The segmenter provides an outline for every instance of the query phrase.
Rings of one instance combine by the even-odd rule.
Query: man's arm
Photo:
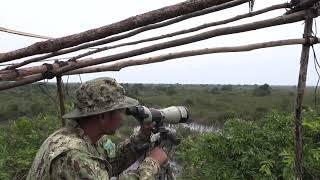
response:
[[[137,170],[132,170],[126,173],[119,176],[118,180],[155,180],[160,170],[160,167],[158,162],[153,159],[149,157],[148,157],[144,159],[144,160],[139,166]]]
[[[119,180],[132,180],[130,179],[154,180],[158,178],[158,176],[160,169],[160,165],[161,165],[165,164],[168,160],[168,158],[165,152],[161,148],[157,147],[154,148],[154,149],[150,151],[150,152],[143,162],[140,165],[137,170],[133,170],[126,173],[127,174],[122,174],[119,178]]]
[[[130,138],[119,144],[117,148],[116,155],[114,158],[108,158],[110,163],[113,168],[113,176],[117,176],[125,170],[131,165],[149,149],[147,149],[137,152],[137,149],[135,147],[143,145],[150,142],[151,131],[154,127],[153,123],[148,123],[150,124],[145,124],[141,125],[140,129],[137,133],[133,134]],[[151,177],[156,175],[159,171],[160,165],[166,162],[168,157],[162,149],[156,148],[150,152],[149,157],[151,158],[146,158],[140,165],[137,171],[139,175],[139,177],[143,176],[144,177],[149,177],[146,179],[151,179]],[[137,173],[132,171],[131,174],[137,176]]]
[[[146,148],[145,151],[138,152],[136,148],[137,146],[142,145],[149,142],[146,139],[145,135],[140,132],[134,134],[123,142],[119,143],[119,144],[116,149],[116,156],[112,158],[108,158],[110,163],[112,166],[114,170],[113,169],[114,176],[117,176],[133,164],[140,157],[148,150]]]

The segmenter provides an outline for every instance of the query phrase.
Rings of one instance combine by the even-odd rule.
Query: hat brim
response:
[[[84,112],[79,111],[79,109],[76,109],[73,111],[64,115],[62,118],[65,119],[75,119],[89,116],[96,115],[110,111],[120,109],[122,109],[138,105],[139,103],[138,101],[132,98],[125,96],[124,100],[120,101],[119,103],[115,105],[110,108],[111,107],[107,107],[104,109],[102,109],[95,111],[87,113],[82,113]]]

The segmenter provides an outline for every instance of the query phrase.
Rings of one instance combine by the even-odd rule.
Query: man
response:
[[[123,112],[125,108],[137,105],[138,101],[125,96],[123,87],[117,83],[114,79],[108,78],[100,78],[86,82],[76,92],[76,109],[62,117],[69,120],[68,125],[60,129],[49,136],[42,145],[36,156],[28,175],[27,179],[108,179],[113,176],[119,176],[119,179],[155,179],[161,167],[168,159],[166,153],[160,148],[155,148],[151,151],[140,165],[136,171],[131,171],[125,174],[120,174],[145,153],[136,149],[137,145],[142,145],[150,142],[150,138],[152,125],[143,125],[140,129],[139,133],[134,134],[130,138],[119,144],[115,151],[110,140],[101,144],[99,139],[106,134],[111,136],[119,128],[123,117]]]

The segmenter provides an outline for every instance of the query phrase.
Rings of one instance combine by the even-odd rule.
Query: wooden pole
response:
[[[61,76],[56,76],[57,84],[57,93],[59,98],[60,110],[60,116],[62,124],[62,126],[65,126],[65,122],[63,118],[62,117],[65,113],[64,98],[63,89],[62,80]]]
[[[187,57],[206,54],[228,52],[235,52],[248,51],[256,49],[288,45],[302,44],[306,43],[306,39],[291,39],[289,40],[285,40],[266,42],[241,46],[231,47],[210,48],[187,51],[184,51],[172,53],[151,57],[140,59],[128,60],[120,61],[110,65],[101,66],[95,67],[91,67],[74,70],[63,74],[63,75],[76,74],[90,73],[108,71],[118,71],[126,67],[153,63],[160,62],[172,59]],[[3,90],[12,88],[32,83],[44,79],[43,74],[36,74],[34,75],[20,77],[15,81],[3,83],[0,83],[0,91]],[[320,38],[312,38],[311,40],[312,44],[320,42]]]
[[[239,20],[246,18],[255,16],[264,13],[274,10],[282,8],[288,8],[290,7],[290,3],[282,3],[284,4],[279,4],[268,7],[254,12],[251,12],[235,16],[231,18],[219,21],[208,23],[198,26],[187,29],[182,30],[171,33],[161,35],[153,37],[140,40],[123,43],[110,46],[107,46],[99,48],[98,49],[86,52],[87,53],[80,54],[70,59],[72,60],[76,60],[81,58],[87,56],[100,52],[107,50],[124,46],[133,45],[146,42],[153,41],[166,38],[173,37],[179,35],[185,34],[201,30],[207,28],[220,25],[225,24]],[[11,67],[6,68],[9,69],[14,69],[14,67],[18,67],[15,65]]]
[[[43,75],[41,74],[35,74],[33,75],[27,76],[24,78],[18,81],[11,81],[1,82],[0,85],[0,91],[3,90],[12,88],[25,85],[28,84],[30,84],[44,79]]]
[[[52,37],[45,36],[29,33],[20,31],[9,29],[2,27],[0,27],[0,31],[2,32],[6,32],[7,33],[19,35],[24,36],[37,38],[42,39],[52,39]]]
[[[236,0],[228,2],[219,5],[208,8],[198,11],[180,16],[166,21],[148,25],[131,31],[126,33],[99,40],[96,41],[83,44],[70,48],[64,49],[48,54],[31,58],[8,67],[5,69],[14,69],[31,63],[40,61],[49,58],[64,54],[65,54],[77,51],[88,48],[92,48],[92,47],[101,45],[113,42],[133,36],[143,32],[158,28],[164,27],[169,25],[183,21],[187,19],[188,19],[199,16],[218,11],[229,8],[248,2],[250,0]]]
[[[303,97],[305,89],[308,64],[309,56],[310,44],[307,43],[302,46],[302,50],[300,64],[300,68],[298,84],[297,91],[296,103],[295,112],[295,168],[296,180],[301,180],[302,178],[303,171],[302,152],[302,145],[303,147],[302,140],[302,107]],[[311,36],[312,32],[312,28],[313,18],[309,18],[305,20],[304,37],[304,38],[308,38]]]
[[[47,71],[47,67],[43,65],[39,66],[34,66],[26,68],[22,68],[14,70],[0,70],[0,81],[6,81],[13,80],[17,77],[21,77],[33,75],[34,74],[43,73]],[[52,65],[54,69],[58,68],[61,66],[57,63],[55,61]],[[94,58],[85,58],[87,59],[82,59],[85,60],[91,60]]]
[[[280,16],[273,18],[240,25],[220,28],[208,31],[182,38],[164,42],[141,48],[104,57],[88,60],[68,61],[68,65],[59,68],[55,65],[53,65],[53,73],[58,74],[63,74],[69,71],[77,69],[100,64],[110,62],[127,58],[160,50],[192,43],[219,36],[226,35],[243,32],[260,29],[273,26],[291,23],[299,21],[304,20],[307,15],[317,16],[317,14],[313,14],[308,11],[301,11],[293,14]],[[0,80],[14,79],[20,76],[24,73],[28,73],[28,75],[40,73],[43,73],[47,71],[47,66],[44,65],[32,67],[33,70],[27,68],[23,69],[23,73],[20,69],[17,74],[17,71],[13,70],[8,70],[0,71]]]
[[[231,34],[253,30],[274,26],[279,25],[291,23],[299,21],[304,20],[306,15],[312,15],[317,16],[317,14],[312,14],[308,11],[303,11],[287,15],[274,18],[236,26],[217,29],[205,32],[199,34],[161,43],[138,49],[133,50],[126,52],[113,55],[106,57],[98,58],[94,60],[86,61],[78,61],[75,63],[70,63],[65,66],[52,71],[57,74],[62,74],[69,71],[89,66],[97,65],[103,63],[109,62],[143,54],[173,47],[187,44],[215,37],[224,35]]]
[[[58,38],[36,43],[24,48],[9,52],[0,54],[0,62],[6,62],[12,60],[34,55],[53,52],[58,50],[75,46],[84,43],[104,38],[113,35],[151,24],[159,22],[204,9],[232,1],[233,0],[186,0],[188,1],[181,2],[177,4],[165,7],[145,13],[128,18],[127,19],[98,28],[89,30],[81,33],[75,34],[69,36]]]
[[[118,61],[112,64],[96,66],[83,68],[70,71],[62,75],[69,75],[100,72],[111,71],[119,71],[124,68],[132,66],[141,65],[166,61],[168,60],[181,58],[186,57],[202,55],[207,54],[219,53],[238,52],[249,51],[264,48],[291,45],[302,44],[306,44],[306,39],[302,38],[300,39],[293,39],[274,41],[244,45],[240,46],[225,47],[209,48],[192,50],[188,51],[174,52],[166,54],[138,59],[130,59],[126,60]],[[313,38],[309,40],[313,44],[320,42],[320,38]]]

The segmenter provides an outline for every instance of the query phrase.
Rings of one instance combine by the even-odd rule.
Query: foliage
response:
[[[195,135],[191,136],[192,132],[188,129],[181,128],[177,130],[184,137],[189,136],[179,148],[179,157],[184,167],[184,179],[214,179],[211,177],[219,177],[216,179],[241,179],[245,178],[254,179],[273,179],[281,177],[291,178],[293,174],[294,158],[291,116],[279,113],[272,113],[263,120],[259,120],[273,109],[283,112],[293,112],[296,87],[288,86],[272,86],[270,96],[253,96],[255,86],[243,85],[179,85],[129,84],[124,84],[128,96],[138,99],[141,104],[151,107],[160,108],[175,105],[186,105],[192,113],[192,119],[197,123],[221,127],[225,126],[221,136],[213,134]],[[54,84],[43,84],[39,83],[0,92],[0,179],[9,179],[23,177],[27,172],[35,154],[46,137],[58,127],[60,122],[57,117],[49,114],[57,114],[57,106],[52,99],[56,99],[56,88]],[[305,179],[311,179],[319,175],[319,146],[319,117],[314,113],[305,114],[304,127],[304,141]],[[136,121],[129,118],[113,139],[116,143],[131,135],[132,127],[137,126]],[[67,112],[74,108],[74,93],[79,84],[69,84],[66,88],[66,96]],[[304,109],[309,111],[313,107],[314,89],[309,87],[306,91],[304,103]]]
[[[60,126],[60,121],[58,118],[48,115],[39,115],[32,119],[23,118],[14,122],[13,124],[7,127],[2,127],[0,130],[0,170],[0,179],[20,179],[24,177],[27,173],[30,167],[34,157],[39,148],[44,140],[56,129]]]
[[[35,83],[37,84],[32,84],[20,87],[13,89],[2,91],[0,93],[0,122],[10,120],[16,120],[20,118],[32,118],[40,114],[55,113],[59,112],[58,108],[56,86],[50,83]],[[67,103],[73,100],[74,93],[74,89],[79,86],[77,84],[67,85],[67,91],[65,92],[67,99]]]
[[[232,91],[233,88],[232,85],[223,85],[221,88],[222,91]]]
[[[273,112],[263,119],[259,121],[251,122],[238,119],[234,119],[227,121],[221,135],[211,133],[187,138],[179,147],[177,154],[179,159],[183,166],[183,179],[278,179],[294,179],[294,144],[293,137],[294,133],[293,120],[293,115]],[[313,113],[309,113],[304,120],[303,126],[304,134],[304,179],[313,179],[320,178],[320,150],[319,146],[320,142],[320,117]]]

